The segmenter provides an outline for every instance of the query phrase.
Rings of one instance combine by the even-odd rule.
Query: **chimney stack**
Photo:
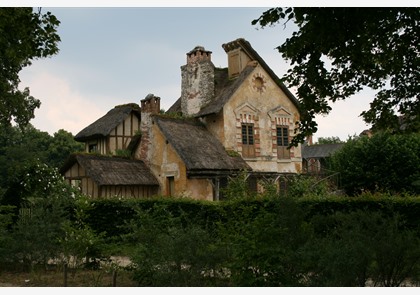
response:
[[[157,114],[160,112],[160,98],[153,95],[153,94],[149,94],[144,98],[146,99],[141,100],[141,111],[142,113]]]
[[[183,115],[188,116],[192,116],[198,113],[201,109],[201,107],[208,103],[214,97],[214,66],[211,60],[211,51],[207,51],[201,46],[196,46],[194,49],[187,53],[187,64],[181,67],[182,82],[181,87],[181,107]]]
[[[153,122],[152,121],[152,116],[160,112],[160,97],[157,97],[152,94],[148,94],[145,99],[141,100],[141,122],[140,126],[141,136],[140,149],[140,153],[137,158],[139,158],[147,164],[151,163],[150,162],[150,147],[151,143],[150,138],[150,134]]]

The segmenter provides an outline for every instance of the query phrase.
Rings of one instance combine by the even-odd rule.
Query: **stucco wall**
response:
[[[254,171],[277,172],[290,172],[294,173],[301,172],[301,149],[300,145],[291,149],[291,159],[277,159],[277,148],[275,145],[275,132],[276,125],[287,125],[291,137],[294,133],[295,123],[299,118],[299,114],[296,107],[264,70],[261,66],[257,65],[255,69],[233,95],[223,109],[224,120],[223,124],[224,146],[229,149],[242,153],[241,130],[241,124],[246,122],[254,124],[255,151],[256,156],[252,158],[245,158],[248,164],[252,167]]]
[[[205,179],[188,179],[187,176],[186,166],[172,146],[166,140],[156,124],[151,124],[150,141],[152,149],[150,149],[149,158],[150,167],[152,172],[158,180],[160,185],[160,194],[167,196],[169,195],[168,182],[168,177],[174,177],[174,196],[182,196],[199,199],[213,200],[213,193],[211,183]]]

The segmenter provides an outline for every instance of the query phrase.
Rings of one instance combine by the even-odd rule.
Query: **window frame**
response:
[[[290,134],[288,126],[284,125],[277,125],[276,128],[276,135],[277,155],[278,159],[289,159],[291,158],[290,151],[288,148],[290,141]]]
[[[241,126],[241,132],[242,152],[242,156],[246,158],[256,157],[255,156],[255,130],[254,123],[242,123]]]

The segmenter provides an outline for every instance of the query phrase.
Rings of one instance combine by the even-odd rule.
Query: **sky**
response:
[[[250,23],[272,6],[261,7],[190,7],[186,6],[172,7],[130,7],[118,6],[86,7],[69,6],[63,7],[42,7],[43,12],[50,11],[61,21],[58,31],[61,40],[58,54],[49,58],[35,60],[32,65],[23,69],[20,74],[21,81],[20,88],[29,87],[31,95],[41,100],[41,107],[35,111],[35,118],[30,122],[38,129],[53,134],[61,128],[75,135],[117,105],[128,103],[137,103],[151,93],[161,98],[161,108],[167,110],[181,95],[181,72],[180,67],[186,63],[186,53],[199,45],[212,52],[212,61],[216,67],[227,67],[227,56],[223,49],[222,44],[244,37],[278,76],[282,77],[290,67],[275,48],[286,40],[296,28],[290,22],[285,28],[282,24],[262,29]],[[337,137],[344,140],[369,128],[359,115],[363,110],[367,110],[374,95],[372,91],[363,91],[357,95],[331,105],[333,110],[326,116],[317,116],[318,131],[314,136],[315,141],[320,137]]]

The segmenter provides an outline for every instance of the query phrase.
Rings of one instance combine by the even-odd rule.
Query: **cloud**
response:
[[[318,124],[318,130],[316,134],[314,134],[314,142],[320,137],[330,137],[334,136],[338,137],[342,140],[347,140],[349,136],[358,135],[363,131],[370,128],[371,126],[366,124],[360,116],[361,112],[369,109],[369,104],[374,96],[370,96],[370,91],[365,91],[348,98],[344,101],[338,101],[334,103],[330,103],[332,110],[327,116],[316,116],[316,121]]]
[[[41,107],[35,111],[35,117],[31,122],[35,128],[52,134],[60,129],[63,129],[70,132],[74,135],[106,113],[109,109],[103,105],[92,103],[92,99],[83,96],[73,90],[69,82],[46,71],[40,71],[39,69],[31,73],[22,73],[21,78],[23,87],[29,87],[31,95],[35,97],[41,101]]]

